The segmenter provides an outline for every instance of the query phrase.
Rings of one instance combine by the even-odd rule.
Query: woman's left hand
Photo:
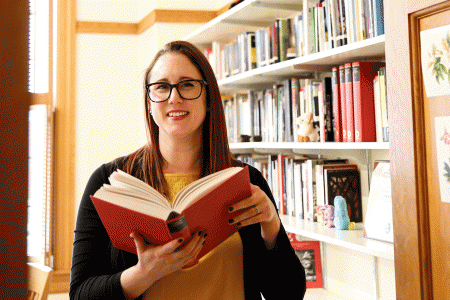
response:
[[[274,205],[265,192],[261,190],[258,186],[251,184],[252,195],[249,197],[233,204],[228,207],[228,211],[231,213],[242,209],[244,211],[229,220],[229,224],[236,224],[240,227],[248,226],[249,225],[259,223],[261,224],[261,233],[268,246],[273,244],[280,228],[280,222]]]

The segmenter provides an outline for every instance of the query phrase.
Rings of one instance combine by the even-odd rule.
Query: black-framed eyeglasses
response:
[[[152,102],[162,102],[166,101],[170,98],[172,91],[174,87],[177,89],[178,93],[182,99],[188,100],[192,100],[196,99],[200,97],[204,86],[208,85],[206,81],[202,80],[192,79],[180,81],[176,84],[170,84],[165,82],[161,82],[151,83],[146,85],[147,94],[149,98]]]

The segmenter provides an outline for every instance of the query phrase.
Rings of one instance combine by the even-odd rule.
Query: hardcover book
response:
[[[248,166],[244,167],[231,167],[204,177],[184,187],[175,197],[171,206],[164,196],[144,182],[120,170],[113,172],[109,178],[111,184],[104,184],[91,198],[109,236],[114,247],[136,254],[136,249],[134,241],[129,235],[133,232],[138,232],[150,244],[161,245],[178,238],[183,238],[186,243],[194,232],[201,231],[208,233],[208,238],[197,258],[198,260],[233,234],[238,231],[237,225],[230,225],[228,220],[239,212],[228,213],[228,206],[251,195]]]
[[[381,62],[352,62],[353,74],[353,92],[354,114],[355,142],[376,142],[376,128],[374,94],[374,79],[381,67],[385,66],[385,63]]]
[[[325,204],[334,205],[334,200],[336,196],[342,196],[346,201],[348,210],[348,214],[351,222],[362,222],[362,204],[361,191],[360,174],[359,170],[349,169],[326,169],[324,172],[325,194]]]

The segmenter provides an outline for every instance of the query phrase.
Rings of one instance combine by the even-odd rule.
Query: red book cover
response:
[[[333,67],[332,70],[332,87],[333,103],[332,108],[333,106],[334,122],[334,134],[335,142],[342,142],[342,118],[341,109],[340,86],[340,78],[339,74],[338,67]]]
[[[355,142],[376,142],[376,124],[375,115],[374,92],[374,86],[373,81],[380,67],[385,66],[385,63],[381,62],[352,62],[353,74],[353,86],[354,108],[355,130]]]
[[[340,88],[340,95],[342,123],[342,142],[347,142],[347,137],[346,133],[347,129],[347,107],[346,94],[345,73],[345,65],[341,65],[340,67],[339,65]]]
[[[353,142],[355,141],[354,136],[354,109],[353,100],[352,69],[352,65],[351,63],[347,63],[346,65],[345,63],[345,74],[346,96],[346,130],[347,142]]]
[[[208,234],[208,238],[197,258],[199,259],[239,230],[237,225],[230,225],[228,220],[240,212],[228,213],[228,206],[234,203],[251,196],[250,179],[247,165],[236,173],[220,182],[215,187],[209,188],[203,193],[192,196],[194,200],[179,212],[176,208],[165,209],[164,213],[168,213],[167,219],[162,219],[147,213],[137,211],[137,206],[143,207],[150,205],[150,201],[137,197],[138,205],[130,204],[132,196],[126,196],[121,193],[116,195],[114,200],[106,194],[97,191],[91,198],[114,247],[136,254],[135,241],[129,236],[133,232],[139,232],[148,243],[161,245],[183,236],[184,243],[188,242],[194,232],[202,231]],[[192,188],[194,195],[199,189],[200,185]],[[151,211],[155,208],[148,208],[147,211]]]

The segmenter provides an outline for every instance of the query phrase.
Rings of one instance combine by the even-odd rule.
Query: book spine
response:
[[[380,77],[380,93],[381,105],[381,109],[383,128],[383,141],[388,143],[389,139],[389,134],[388,113],[387,99],[386,92],[386,79],[385,74],[386,70],[383,66],[380,70],[379,79]]]
[[[347,127],[346,125],[347,131],[347,142],[353,142],[355,141],[354,136],[354,112],[353,97],[352,74],[352,67],[351,63],[347,63],[346,65],[345,63],[345,74],[346,96],[346,117]]]
[[[313,42],[314,36],[314,24],[313,20],[315,19],[311,16],[313,16],[314,8],[315,4],[309,1],[307,1],[307,5],[303,5],[303,28],[304,46],[305,48],[304,55],[308,55],[314,53],[314,40]]]
[[[374,21],[375,34],[376,36],[383,35],[384,33],[384,7],[383,0],[373,0]]]
[[[333,97],[331,77],[325,77],[322,81],[323,90],[324,104],[324,112],[325,134],[325,142],[334,141],[334,131],[333,108]]]
[[[287,19],[280,19],[277,21],[279,26],[278,31],[279,61],[280,62],[286,61],[287,59],[287,52],[289,45],[288,24]]]
[[[293,128],[292,137],[292,141],[294,142],[298,141],[297,124],[297,120],[300,115],[299,112],[300,107],[299,98],[299,80],[296,78],[291,78],[291,88],[292,108],[292,130]]]
[[[346,90],[346,83],[345,68],[344,64],[339,66],[340,86],[340,95],[341,105],[342,125],[342,142],[347,142],[347,111]]]
[[[339,22],[341,29],[341,45],[345,45],[348,43],[347,34],[347,29],[345,23],[346,16],[345,13],[345,2],[344,0],[340,0],[339,7]]]
[[[340,78],[339,74],[338,67],[333,67],[332,70],[332,94],[333,102],[334,126],[334,141],[337,142],[342,142],[342,117],[341,112],[340,89]]]
[[[382,128],[381,109],[380,88],[379,82],[379,78],[378,74],[377,74],[374,79],[373,87],[374,89],[374,107],[375,111],[376,129],[376,140],[377,142],[381,142],[383,141],[382,134]]]
[[[292,116],[293,118],[292,109],[292,96],[291,81],[290,79],[286,79],[283,84],[284,90],[285,113],[285,124],[286,128],[285,132],[286,136],[285,142],[293,142],[293,123]]]
[[[324,111],[325,107],[325,102],[324,95],[323,82],[320,82],[319,86],[318,87],[319,92],[318,90],[319,118],[319,127],[320,137],[319,141],[321,142],[325,142],[325,115]]]

